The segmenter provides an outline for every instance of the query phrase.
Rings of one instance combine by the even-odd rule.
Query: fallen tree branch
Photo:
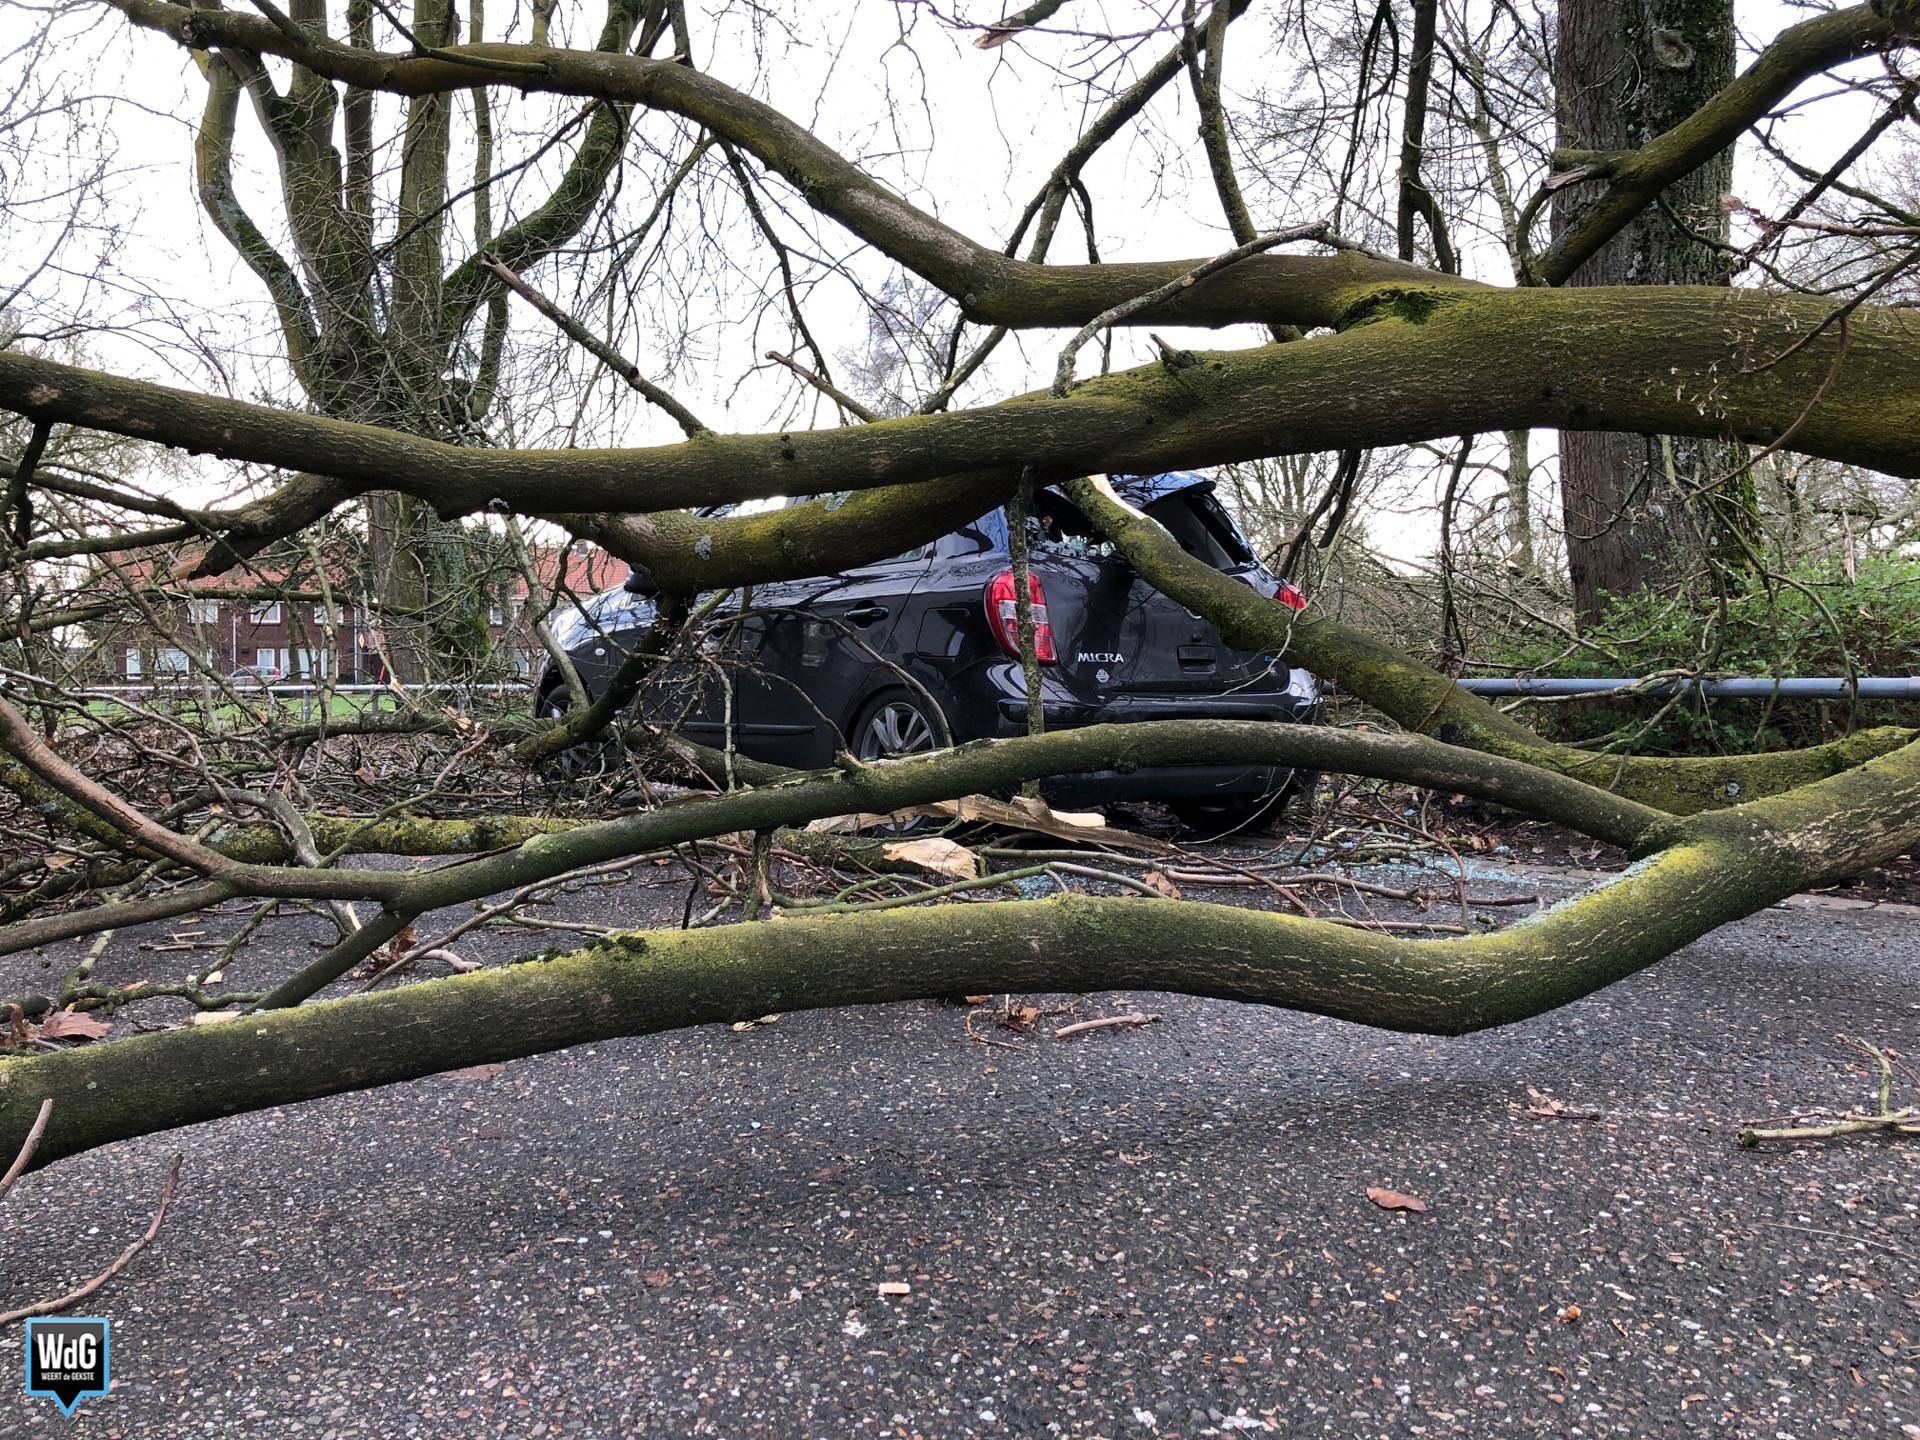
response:
[[[362,868],[307,869],[231,863],[217,883],[117,906],[114,923],[161,918],[239,894],[378,900],[389,913],[413,915],[507,891],[584,866],[736,831],[774,830],[832,816],[889,813],[1017,787],[1030,780],[1107,768],[1239,762],[1317,771],[1356,772],[1473,796],[1540,816],[1633,849],[1667,818],[1657,810],[1513,760],[1468,751],[1419,736],[1380,736],[1319,726],[1277,725],[1260,721],[1187,720],[1085,726],[1042,736],[994,740],[837,771],[798,773],[747,789],[700,797],[575,828],[544,829],[506,851],[415,875]],[[19,922],[0,931],[0,953],[88,932],[87,911]],[[309,995],[346,969],[321,979],[331,962],[323,956],[302,982]],[[364,957],[348,941],[334,951],[347,969]]]
[[[1048,900],[905,909],[690,930],[624,934],[584,949],[370,995],[259,1013],[242,1022],[171,1031],[0,1061],[0,1154],[19,1143],[44,1099],[60,1102],[31,1162],[35,1167],[126,1136],[598,1040],[798,1010],[960,994],[1137,990],[1171,991],[1296,1009],[1390,1029],[1454,1035],[1516,1022],[1566,1004],[1652,964],[1697,937],[1801,889],[1888,859],[1920,843],[1920,743],[1791,794],[1669,824],[1666,848],[1593,889],[1492,934],[1418,942],[1281,914],[1200,903],[1066,895]]]
[[[1162,526],[1120,499],[1101,476],[1073,480],[1062,488],[1149,583],[1217,626],[1229,646],[1278,654],[1320,676],[1336,679],[1342,688],[1406,727],[1456,746],[1505,757],[1570,777],[1675,815],[1735,805],[1826,778],[1905,745],[1919,732],[1893,727],[1864,731],[1821,746],[1775,753],[1698,757],[1647,757],[1599,753],[1551,743],[1439,672],[1364,631],[1310,611],[1298,615],[1185,552]]]
[[[131,1244],[104,1270],[77,1288],[57,1298],[32,1304],[0,1314],[0,1327],[33,1317],[64,1312],[96,1292],[124,1270],[158,1235],[176,1193],[184,1156],[177,1154],[172,1159],[167,1180],[158,1205],[144,1233]]]

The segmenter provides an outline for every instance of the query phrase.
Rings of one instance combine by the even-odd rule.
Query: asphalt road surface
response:
[[[172,1153],[186,1154],[178,1203],[159,1239],[85,1309],[113,1320],[114,1391],[64,1420],[47,1400],[0,1399],[0,1434],[99,1436],[1197,1436],[1214,1434],[1920,1436],[1920,1143],[1872,1141],[1746,1151],[1733,1138],[1744,1119],[1871,1098],[1852,1035],[1920,1056],[1920,921],[1910,912],[1774,909],[1716,934],[1648,972],[1554,1015],[1466,1040],[1402,1037],[1298,1015],[1166,996],[1094,996],[1018,1031],[936,1002],[785,1017],[740,1033],[721,1027],[606,1044],[126,1142],[27,1177],[0,1211],[0,1310],[59,1291],[94,1272],[146,1224]],[[246,962],[249,980],[311,955],[309,921],[285,925]],[[678,898],[665,890],[592,892],[573,903],[634,922]],[[1139,1006],[1160,1022],[1053,1039],[1054,1027]],[[157,958],[130,949],[103,962],[101,978],[131,978]],[[1380,1209],[1369,1186],[1422,1198],[1425,1213]],[[1590,1118],[1534,1115],[1528,1088]],[[490,938],[490,957],[539,946]],[[1077,997],[1023,997],[1044,1011]]]

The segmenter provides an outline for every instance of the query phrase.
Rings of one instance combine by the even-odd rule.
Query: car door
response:
[[[887,685],[889,670],[904,663],[901,623],[915,590],[929,573],[931,546],[835,575],[754,587],[743,625],[743,642],[734,681],[740,749],[757,758],[808,768],[829,763],[863,699]]]
[[[684,731],[702,744],[724,747],[731,727],[734,746],[752,759],[807,767],[829,764],[861,699],[885,683],[886,669],[900,662],[899,621],[929,567],[929,546],[896,558],[826,576],[752,586],[713,619],[698,704],[685,714]]]

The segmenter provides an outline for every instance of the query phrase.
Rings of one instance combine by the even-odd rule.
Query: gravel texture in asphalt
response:
[[[1019,997],[1046,1012],[1022,1029],[940,1002],[812,1014],[594,1046],[125,1142],[28,1176],[0,1210],[0,1310],[63,1290],[98,1269],[145,1225],[174,1151],[186,1153],[178,1203],[159,1239],[84,1309],[113,1320],[114,1391],[64,1420],[47,1400],[0,1399],[0,1434],[99,1436],[1189,1436],[1242,1434],[1920,1436],[1920,1142],[1739,1149],[1741,1122],[1805,1107],[1867,1104],[1869,1077],[1845,1035],[1920,1054],[1920,924],[1907,915],[1794,908],[1753,916],[1580,1005],[1464,1040],[1405,1037],[1293,1014],[1166,996]],[[635,924],[678,909],[676,891],[584,891],[569,910]],[[246,985],[308,957],[318,921],[280,923],[244,962]],[[1059,1025],[1139,1008],[1159,1023],[1052,1038]],[[99,974],[125,981],[156,961],[128,938]],[[546,942],[490,936],[466,951],[493,960]],[[1419,1197],[1425,1213],[1379,1208],[1369,1186]],[[20,957],[0,964],[0,991],[38,975]]]

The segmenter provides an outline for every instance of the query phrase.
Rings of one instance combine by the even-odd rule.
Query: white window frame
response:
[[[198,625],[217,624],[220,617],[220,601],[216,599],[193,599],[188,602],[190,623]]]
[[[249,620],[256,625],[269,625],[282,623],[282,609],[281,602],[263,602],[251,606],[249,610]]]

